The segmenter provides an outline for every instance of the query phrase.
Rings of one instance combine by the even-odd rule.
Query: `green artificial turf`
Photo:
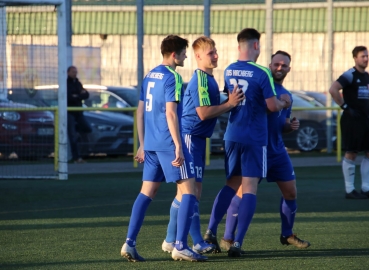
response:
[[[144,263],[130,263],[120,256],[120,249],[125,239],[131,208],[141,186],[141,173],[72,175],[68,181],[43,180],[0,180],[0,269],[7,269],[351,269],[368,269],[369,259],[369,200],[344,200],[344,185],[340,166],[326,167],[296,168],[298,195],[298,208],[294,230],[298,236],[311,242],[311,247],[305,250],[299,250],[291,246],[282,246],[279,242],[280,227],[279,208],[280,193],[275,183],[262,182],[259,187],[256,213],[246,236],[243,247],[247,251],[247,255],[240,258],[228,258],[226,253],[209,256],[209,261],[204,263],[177,262],[172,260],[170,255],[161,251],[161,244],[165,236],[170,204],[175,194],[175,184],[163,184],[155,200],[151,203],[137,241],[138,252],[148,261]],[[224,171],[208,171],[205,174],[202,200],[200,205],[202,226],[202,232],[206,229],[213,201],[217,193],[224,183]],[[224,220],[217,231],[219,240],[224,229]],[[360,182],[360,174],[358,170],[356,182],[358,189]]]

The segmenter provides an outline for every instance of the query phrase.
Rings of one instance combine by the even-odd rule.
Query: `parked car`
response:
[[[331,106],[327,106],[327,95],[331,95],[328,93],[329,94],[325,93],[312,91],[290,91],[293,93],[303,98],[307,97],[306,96],[310,97],[314,99],[326,107],[330,107]],[[337,103],[332,99],[332,107],[338,107]]]
[[[84,101],[84,107],[93,107],[97,109],[96,111],[85,111],[84,115],[92,127],[92,133],[78,137],[80,150],[82,155],[86,155],[102,153],[109,155],[123,155],[133,152],[133,118],[129,112],[125,113],[115,112],[99,111],[98,108],[124,108],[131,107],[126,101],[117,95],[108,91],[105,86],[91,85],[83,85],[90,92],[90,98]],[[11,89],[11,95],[7,95],[14,100],[20,100],[39,107],[49,107],[58,105],[57,85],[37,86],[32,92],[32,95],[28,95],[26,89]]]
[[[327,143],[326,140],[326,123],[327,119],[325,110],[309,110],[309,108],[324,107],[324,106],[311,97],[305,97],[307,100],[292,92],[293,104],[294,107],[302,107],[307,108],[307,110],[299,111],[292,111],[292,117],[296,117],[300,122],[300,126],[299,130],[287,134],[283,134],[283,139],[286,147],[292,149],[303,151],[307,151],[320,150],[326,148]],[[215,144],[220,145],[220,140],[223,140],[224,135],[228,121],[229,114],[227,113],[219,117],[218,116],[221,138],[214,141]],[[221,104],[227,100],[227,95],[223,93],[220,95],[221,99]],[[334,131],[336,128],[336,119],[334,115],[332,124]],[[218,147],[219,151],[223,151],[225,147]],[[336,140],[335,132],[332,141]]]
[[[136,87],[130,86],[119,87],[113,86],[107,86],[106,88],[106,92],[107,91],[114,94],[118,96],[127,102],[131,107],[135,107],[138,105],[139,97],[139,93]]]
[[[36,158],[46,156],[53,152],[54,148],[54,114],[48,111],[15,111],[0,111],[0,126],[1,130],[0,135],[0,148],[1,156],[6,158],[12,153],[16,153],[17,157],[22,158]],[[18,103],[7,100],[0,100],[0,108],[16,108],[23,109],[36,108],[33,105]]]
[[[134,122],[133,117],[122,113],[102,111],[85,111],[84,116],[91,125],[93,133],[87,134],[87,140],[85,136],[79,136],[79,146],[81,155],[85,156],[93,154],[103,153],[112,156],[125,155],[129,153],[133,153],[133,124]]]

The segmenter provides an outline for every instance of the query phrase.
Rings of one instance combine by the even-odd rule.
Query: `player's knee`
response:
[[[227,180],[226,185],[228,186],[237,192],[237,191],[241,185],[242,181],[242,177],[240,176],[235,176],[231,177],[231,178]]]
[[[286,200],[293,200],[297,198],[297,191],[295,187],[293,187],[286,189],[282,190],[283,198]]]
[[[357,153],[353,152],[346,152],[345,154],[345,158],[351,160],[351,161],[355,161],[356,157],[357,157]]]
[[[153,199],[156,195],[160,186],[160,184],[158,185],[150,183],[147,183],[143,182],[143,185],[141,189],[141,193]]]
[[[185,194],[191,194],[196,196],[195,178],[189,178],[189,179],[185,179],[183,180],[177,181],[177,187],[179,191],[182,195]]]

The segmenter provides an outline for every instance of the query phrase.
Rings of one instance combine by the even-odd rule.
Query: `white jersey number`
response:
[[[196,177],[198,178],[202,178],[202,167],[200,166],[195,166],[196,172]]]
[[[152,111],[152,102],[153,97],[151,93],[150,94],[150,89],[155,87],[155,82],[149,82],[147,87],[146,98],[146,111]]]
[[[230,84],[234,86],[238,85],[238,86],[244,93],[244,95],[246,95],[247,87],[248,89],[249,84],[246,80],[242,79],[239,79],[237,82],[237,79],[231,78],[230,80]],[[243,101],[238,104],[238,106],[241,106],[246,104],[246,99],[243,100]]]

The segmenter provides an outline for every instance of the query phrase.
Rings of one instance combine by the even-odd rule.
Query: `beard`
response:
[[[283,82],[284,78],[288,75],[286,74],[285,74],[281,76],[277,77],[275,74],[271,74],[273,75],[273,80],[278,83],[279,83]]]

